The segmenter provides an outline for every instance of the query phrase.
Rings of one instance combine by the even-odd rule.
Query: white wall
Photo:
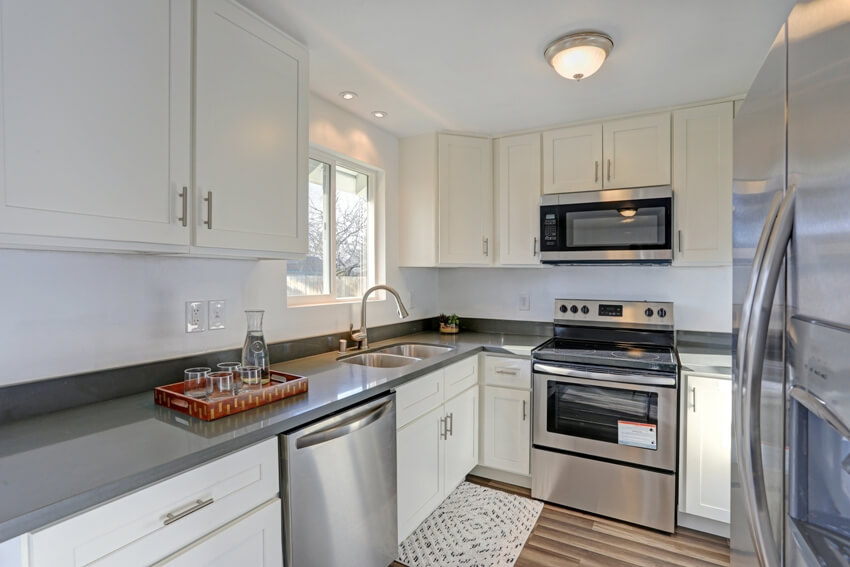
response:
[[[350,322],[359,323],[359,305],[286,308],[285,262],[186,258],[69,252],[0,250],[0,386],[45,378],[242,346],[245,332],[244,308],[266,309],[264,329],[269,342],[348,330]],[[398,141],[394,136],[313,95],[310,102],[310,140],[314,143],[384,170],[383,186],[386,214],[386,279],[407,301],[413,292],[414,306],[409,308],[412,320],[436,315],[437,273],[434,269],[397,270],[397,217]],[[226,329],[194,334],[184,333],[184,300],[226,300]],[[369,304],[369,326],[398,322],[392,300]]]
[[[462,317],[535,320],[551,322],[553,317],[553,299],[558,298],[669,301],[674,302],[676,329],[719,332],[731,332],[731,301],[732,267],[707,268],[646,266],[561,266],[536,269],[481,269],[440,269],[438,308],[441,312],[455,312]],[[530,295],[530,311],[518,310],[518,296],[522,292]]]

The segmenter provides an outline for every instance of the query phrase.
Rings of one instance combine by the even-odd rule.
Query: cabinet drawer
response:
[[[441,370],[423,376],[401,386],[396,389],[396,412],[397,428],[400,428],[437,407],[443,403],[443,371]]]
[[[491,386],[497,386],[520,389],[531,389],[531,365],[529,360],[521,358],[516,358],[486,355],[484,358],[484,384]]]
[[[466,359],[447,367],[443,370],[445,378],[445,401],[450,399],[478,383],[478,356],[472,356]]]
[[[92,564],[121,566],[153,563],[175,552],[279,494],[279,471],[277,439],[271,439],[221,458],[58,523],[32,534],[31,545],[31,567],[78,567]],[[194,508],[198,509],[179,518],[173,518]]]

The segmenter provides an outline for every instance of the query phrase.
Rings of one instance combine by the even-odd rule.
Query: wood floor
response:
[[[728,540],[683,528],[677,528],[677,533],[671,536],[545,503],[543,510],[516,563],[515,567],[665,567],[676,566],[713,567],[730,565]],[[466,480],[485,486],[529,497],[530,490],[470,475]],[[400,563],[395,562],[392,567],[405,567]]]

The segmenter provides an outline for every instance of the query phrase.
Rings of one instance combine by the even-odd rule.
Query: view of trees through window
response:
[[[328,301],[360,297],[370,285],[373,275],[370,267],[371,251],[370,185],[374,178],[369,173],[347,165],[338,164],[333,160],[309,159],[308,215],[308,253],[306,259],[287,262],[287,292],[289,296]]]

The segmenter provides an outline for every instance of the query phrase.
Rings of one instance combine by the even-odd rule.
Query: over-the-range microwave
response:
[[[670,186],[631,188],[543,195],[540,202],[540,259],[543,264],[618,263],[640,263],[669,264],[672,260],[672,190]]]

